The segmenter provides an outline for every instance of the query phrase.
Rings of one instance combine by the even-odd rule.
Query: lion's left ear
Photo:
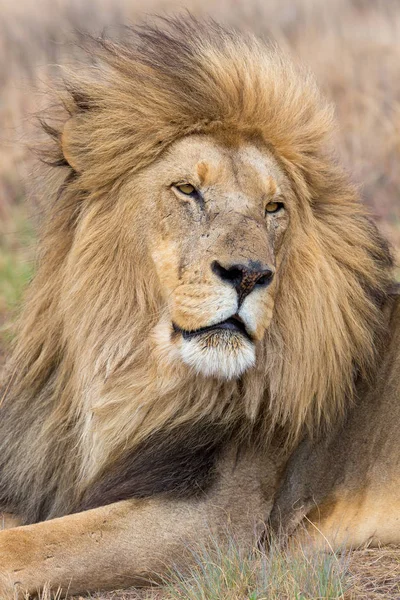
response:
[[[80,164],[79,156],[80,150],[76,140],[77,140],[77,117],[71,117],[65,124],[61,136],[61,147],[63,155],[68,164],[77,172],[82,172],[82,167]]]

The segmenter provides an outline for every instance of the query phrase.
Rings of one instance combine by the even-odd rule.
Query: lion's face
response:
[[[264,336],[272,317],[282,243],[289,221],[290,190],[287,179],[270,152],[260,145],[244,142],[232,144],[203,135],[194,135],[176,142],[163,157],[144,171],[138,179],[149,213],[149,246],[167,308],[154,333],[157,342],[172,360],[180,360],[204,375],[225,378],[236,378],[255,363],[256,345]]]

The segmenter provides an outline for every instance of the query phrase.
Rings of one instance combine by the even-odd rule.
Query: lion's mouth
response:
[[[235,315],[221,322],[208,326],[194,330],[185,330],[179,327],[175,324],[172,325],[175,332],[181,334],[184,339],[190,339],[210,332],[225,331],[229,331],[233,333],[239,333],[251,341],[252,341],[252,337],[247,330],[245,325],[239,315]]]

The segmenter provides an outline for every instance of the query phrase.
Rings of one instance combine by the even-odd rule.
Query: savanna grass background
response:
[[[0,363],[12,341],[14,317],[20,305],[23,291],[35,269],[35,238],[45,197],[40,188],[42,173],[30,148],[40,138],[36,116],[53,101],[50,91],[61,77],[65,68],[80,68],[87,59],[81,49],[82,35],[87,32],[97,35],[105,29],[112,38],[124,35],[120,24],[136,23],[144,14],[168,14],[187,9],[197,15],[210,15],[218,20],[275,40],[297,60],[310,66],[325,94],[335,103],[338,126],[334,140],[338,155],[354,182],[360,186],[362,196],[379,226],[391,242],[396,260],[400,260],[400,0],[217,0],[188,0],[181,2],[168,0],[0,0]],[[175,574],[165,588],[149,593],[124,592],[92,597],[101,598],[152,598],[202,600],[305,600],[321,598],[400,599],[400,549],[360,550],[349,555],[319,555],[304,548],[281,550],[274,546],[271,556],[243,556],[233,542],[227,552],[222,552],[217,545],[197,550],[195,566],[188,579]]]

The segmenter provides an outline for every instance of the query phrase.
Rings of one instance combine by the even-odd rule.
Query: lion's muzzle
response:
[[[250,259],[231,261],[227,260],[213,260],[209,263],[208,272],[210,277],[208,285],[187,284],[186,288],[182,286],[174,295],[175,302],[172,314],[172,333],[171,342],[179,352],[180,359],[198,373],[225,379],[237,378],[255,364],[256,349],[255,344],[260,340],[271,317],[270,296],[267,289],[273,281],[276,270],[265,262]]]

